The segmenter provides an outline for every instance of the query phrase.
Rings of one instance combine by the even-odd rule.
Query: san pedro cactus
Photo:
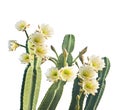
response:
[[[29,38],[29,37],[26,30],[25,31],[27,37],[26,44],[26,48],[25,46],[27,54],[32,54],[33,54],[33,55],[31,55],[32,57],[32,62],[31,60],[25,70],[23,77],[23,79],[21,91],[21,101],[20,110],[36,110],[36,107],[39,94],[40,87],[41,81],[41,70],[40,66],[41,62],[41,58],[36,56],[35,54],[34,54],[33,53],[33,49],[31,48],[31,44],[28,38]],[[29,59],[30,56],[26,56],[27,58],[25,59]]]
[[[38,110],[55,110],[56,107],[61,97],[64,87],[64,86],[66,83],[66,82],[68,79],[63,80],[63,81],[60,79],[58,79],[58,81],[53,83],[49,89],[48,90],[39,107]],[[71,53],[74,47],[74,44],[75,40],[71,40],[69,39],[74,39],[74,36],[72,35],[66,35],[64,38],[62,45],[63,53],[59,55],[57,61],[56,59],[57,64],[56,67],[61,70],[63,68],[66,66],[72,66],[72,61],[73,59]],[[55,52],[56,53],[55,49],[51,49]],[[66,46],[69,45],[69,47]],[[52,48],[54,48],[53,46]],[[68,51],[69,49],[69,53]]]
[[[35,61],[34,59],[34,64],[28,65],[27,70],[25,70],[25,78],[23,80],[23,84],[21,94],[22,92],[21,97],[21,110],[36,110],[36,106],[39,93],[41,78],[41,70],[39,66],[36,64],[38,63],[37,58]]]
[[[56,107],[59,101],[63,91],[63,89],[65,82],[61,81],[57,81],[59,82],[56,82],[53,84],[52,85],[48,90],[42,102],[41,103],[41,104],[38,109],[39,110],[55,110]]]
[[[88,56],[85,60],[84,55],[87,51],[87,47],[86,47],[77,53],[79,54],[74,58],[72,54],[74,52],[75,42],[75,36],[71,34],[69,34],[65,35],[61,47],[62,53],[60,54],[59,55],[54,46],[51,46],[51,50],[55,53],[56,57],[49,56],[46,56],[47,50],[47,46],[45,45],[45,41],[50,37],[52,36],[53,32],[52,28],[49,25],[45,24],[39,25],[37,30],[33,33],[29,35],[27,32],[27,28],[30,26],[24,21],[20,21],[16,23],[16,29],[19,31],[25,32],[26,38],[26,44],[24,45],[20,44],[16,41],[11,39],[9,47],[10,51],[14,51],[19,47],[24,47],[26,52],[21,55],[21,62],[27,64],[23,75],[23,79],[21,89],[20,106],[20,110],[56,110],[57,105],[58,105],[62,95],[64,92],[65,84],[70,82],[68,81],[73,81],[73,86],[71,96],[71,101],[68,110],[97,110],[98,105],[103,95],[106,84],[106,78],[108,74],[110,67],[110,62],[108,58],[106,57],[100,58],[99,56],[91,55],[93,56]],[[37,107],[39,94],[40,93],[40,89],[42,74],[42,70],[41,66],[46,60],[50,61],[54,63],[54,67],[49,68],[46,74],[48,81],[52,82],[52,84],[49,88],[45,94],[37,109]]]
[[[96,110],[102,96],[105,88],[106,82],[106,80],[105,80],[110,68],[110,62],[108,58],[106,57],[102,58],[104,59],[106,65],[106,69],[105,67],[102,71],[99,71],[99,75],[98,78],[100,86],[99,90],[98,88],[98,94],[97,92],[95,96],[89,95],[86,102],[85,110],[91,110],[89,109],[94,110]]]

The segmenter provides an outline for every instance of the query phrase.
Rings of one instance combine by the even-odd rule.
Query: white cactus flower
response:
[[[53,29],[47,24],[43,24],[40,26],[40,30],[42,34],[43,34],[45,38],[47,38],[51,37],[51,36],[53,33]]]
[[[17,47],[18,49],[19,45],[17,42],[18,41],[12,40],[10,40],[9,43],[9,50],[11,51],[15,51]]]
[[[97,94],[97,89],[99,88],[99,84],[97,80],[84,80],[82,83],[82,87],[85,94],[90,94],[95,95],[96,92]]]
[[[73,67],[69,67],[67,66],[60,69],[60,76],[63,81],[73,81],[74,80],[76,76],[76,72],[74,71]]]
[[[45,40],[42,34],[38,32],[36,32],[30,35],[30,40],[33,44],[38,46],[39,45],[43,45],[43,44]]]
[[[42,45],[43,46],[36,46],[35,49],[34,53],[39,57],[43,58],[43,56],[44,58],[47,53],[47,47]]]
[[[33,55],[31,55],[27,53],[23,53],[20,57],[20,61],[25,64],[26,63],[30,63],[33,59]]]
[[[88,61],[89,65],[93,67],[96,71],[102,70],[105,66],[105,63],[103,59],[98,56],[94,56],[94,55],[90,57],[89,56]]]
[[[48,70],[46,74],[46,76],[49,82],[50,81],[54,82],[57,81],[59,78],[59,72],[57,68],[56,67],[52,67],[49,69]]]
[[[19,21],[15,24],[16,29],[19,31],[25,31],[25,30],[29,25],[25,22],[27,21],[21,20]]]
[[[98,75],[94,69],[92,69],[94,68],[88,65],[84,65],[80,67],[78,76],[84,80],[95,79]]]

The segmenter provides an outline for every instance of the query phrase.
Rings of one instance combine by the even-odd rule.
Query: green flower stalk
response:
[[[106,78],[110,68],[110,62],[108,58],[106,57],[102,58],[98,56],[94,55],[90,56],[85,59],[84,55],[87,51],[87,46],[78,53],[74,59],[72,54],[74,50],[75,44],[75,36],[71,34],[69,34],[65,35],[61,46],[62,52],[61,54],[58,54],[54,46],[51,46],[51,50],[55,53],[55,57],[50,56],[46,56],[48,48],[45,44],[45,41],[52,36],[53,32],[52,28],[47,24],[38,25],[38,29],[30,35],[27,33],[27,29],[30,25],[26,23],[27,22],[22,20],[18,22],[17,22],[15,26],[18,31],[21,31],[25,33],[26,37],[26,44],[24,45],[20,44],[15,40],[10,40],[9,43],[9,49],[10,51],[14,51],[19,47],[24,47],[26,52],[24,53],[20,56],[20,60],[23,64],[27,64],[23,75],[23,79],[21,89],[20,106],[20,110],[56,110],[57,105],[58,105],[62,95],[64,91],[65,85],[71,81],[74,81],[72,90],[71,101],[69,106],[69,110],[96,110],[104,92],[105,87],[106,83]],[[42,70],[41,66],[47,59],[55,64],[53,67],[49,68],[45,75],[46,75],[48,81],[52,83],[39,105],[38,108],[36,107],[38,103],[38,99],[40,91],[41,82],[42,76]]]

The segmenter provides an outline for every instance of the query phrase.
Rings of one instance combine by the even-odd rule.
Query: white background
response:
[[[107,78],[107,83],[105,91],[101,101],[97,110],[119,110],[120,108],[119,104],[120,92],[120,63],[119,65],[120,59],[120,39],[119,41],[120,33],[120,0],[1,0],[0,3],[0,110],[19,110],[20,94],[21,85],[23,73],[24,69],[26,65],[20,63],[19,57],[25,50],[20,48],[15,52],[8,52],[8,40],[14,39],[19,42],[24,44],[25,40],[25,36],[23,32],[18,32],[15,28],[15,23],[20,20],[25,20],[31,24],[30,28],[27,33],[32,33],[36,29],[38,24],[46,23],[52,26],[54,30],[54,34],[52,38],[48,41],[57,48],[58,53],[61,52],[60,48],[62,40],[65,34],[69,34],[70,33],[76,35],[76,45],[74,53],[74,56],[82,49],[86,46],[88,46],[88,50],[87,55],[92,55],[92,54],[109,57],[111,62],[111,68],[109,74]],[[71,84],[73,83],[68,83],[65,87],[64,93],[59,105],[56,110],[68,110],[70,100],[71,90]],[[39,102],[40,103],[41,98],[47,89],[49,87],[50,83],[46,81],[44,73],[47,66],[43,65],[43,78]]]

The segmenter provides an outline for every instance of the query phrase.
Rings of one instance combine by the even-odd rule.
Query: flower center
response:
[[[39,43],[40,41],[40,39],[36,38],[35,37],[34,42]]]
[[[90,83],[89,83],[84,86],[88,89],[92,89],[93,87],[94,86]]]
[[[65,69],[64,72],[65,75],[70,75],[70,71],[67,69]]]
[[[58,75],[56,70],[55,72],[54,70],[53,75],[53,76],[57,76]]]

